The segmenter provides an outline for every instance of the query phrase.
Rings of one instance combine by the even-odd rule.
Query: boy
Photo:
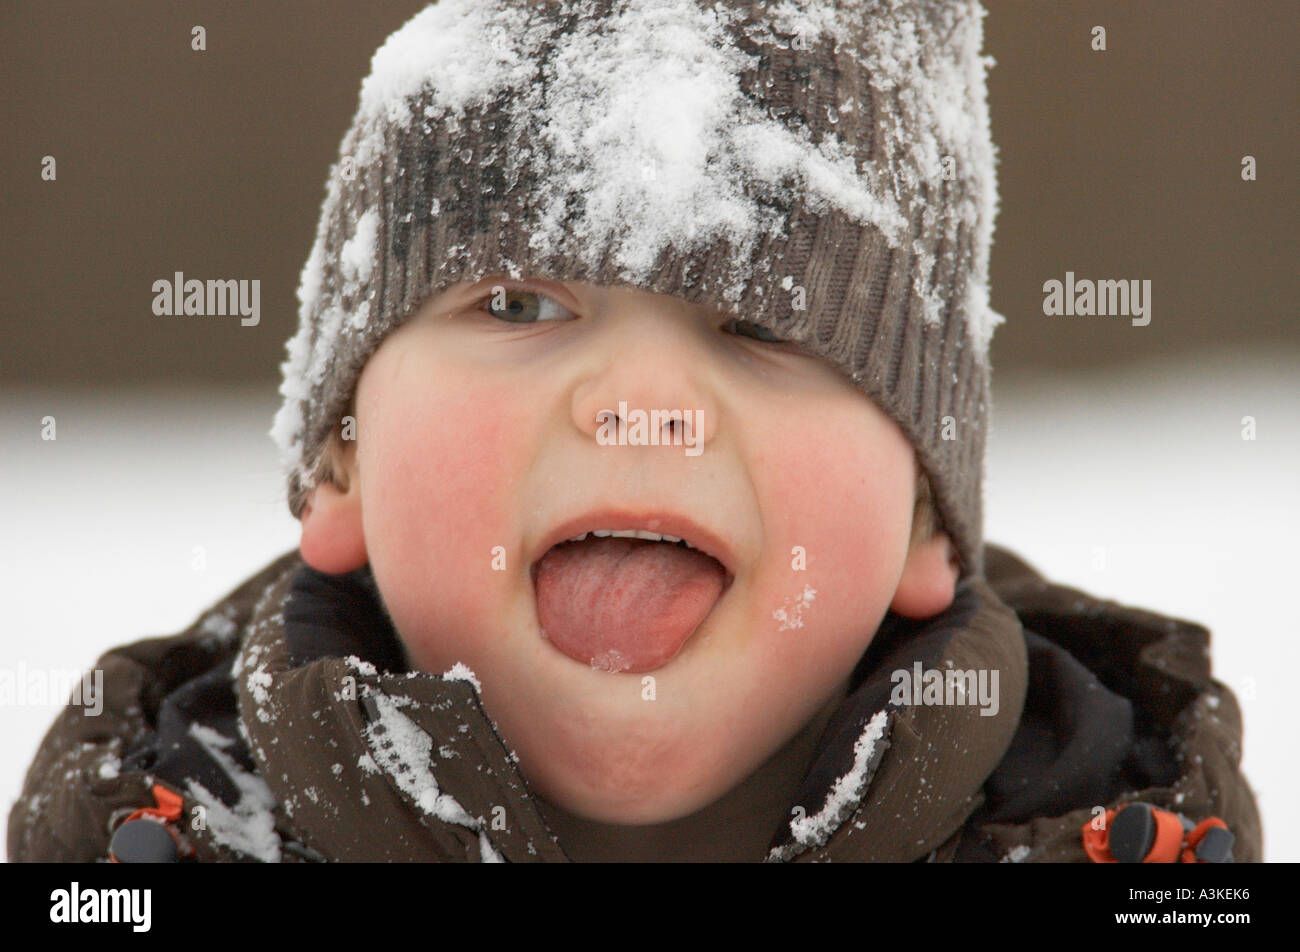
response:
[[[996,194],[977,3],[508,2],[440,0],[394,34],[376,55],[329,186],[316,241],[302,275],[300,329],[290,343],[274,437],[283,451],[302,541],[173,638],[140,642],[105,655],[106,711],[95,721],[70,706],[45,741],[9,821],[12,859],[510,860],[1256,860],[1261,852],[1256,804],[1239,770],[1240,724],[1235,698],[1209,675],[1205,630],[1049,585],[1012,555],[982,544],[980,480],[988,410],[988,261]]]

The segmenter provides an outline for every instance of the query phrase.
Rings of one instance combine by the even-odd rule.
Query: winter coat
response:
[[[45,736],[8,820],[10,861],[94,861],[108,858],[110,837],[140,808],[160,809],[171,794],[172,837],[184,857],[204,861],[565,861],[507,747],[485,712],[469,671],[437,675],[410,671],[368,568],[335,577],[306,567],[295,549],[274,561],[198,617],[183,633],[118,647],[100,658],[105,688],[101,714],[68,705]],[[987,545],[985,575],[962,581],[949,610],[921,622],[889,614],[853,674],[849,694],[823,733],[788,822],[775,829],[768,859],[790,861],[1086,861],[1080,831],[1105,809],[1139,799],[1195,822],[1217,815],[1235,836],[1234,861],[1261,860],[1261,828],[1254,796],[1239,770],[1242,716],[1231,690],[1211,677],[1206,629],[1048,583],[1012,553]],[[997,709],[900,695],[899,671],[999,671]]]

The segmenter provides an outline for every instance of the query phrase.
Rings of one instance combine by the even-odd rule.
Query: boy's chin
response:
[[[705,778],[692,778],[677,770],[664,770],[657,776],[643,777],[635,789],[628,790],[627,777],[586,774],[580,776],[551,774],[545,780],[525,773],[525,779],[544,796],[547,803],[583,820],[610,825],[643,826],[671,822],[693,814],[718,798],[727,789],[725,783],[715,792]]]
[[[720,796],[730,784],[722,777],[723,759],[707,747],[707,739],[700,732],[675,728],[662,731],[642,725],[627,725],[626,732],[598,730],[584,737],[561,725],[553,725],[555,734],[530,737],[514,748],[520,759],[520,769],[528,783],[553,804],[580,818],[608,824],[641,825],[666,822],[686,816]]]

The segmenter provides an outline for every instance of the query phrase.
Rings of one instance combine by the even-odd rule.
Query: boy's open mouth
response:
[[[552,546],[531,567],[542,633],[556,648],[575,660],[609,672],[645,672],[661,667],[674,657],[697,630],[734,578],[720,561],[686,541],[669,535],[655,541],[655,531],[617,530],[586,531]]]

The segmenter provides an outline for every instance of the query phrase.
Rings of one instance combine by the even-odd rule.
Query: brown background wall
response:
[[[298,275],[311,244],[326,177],[375,48],[424,2],[67,2],[8,0],[0,8],[0,82],[5,90],[0,155],[5,200],[0,212],[1,386],[90,384],[105,389],[139,383],[276,382],[284,343],[296,325]],[[987,2],[986,51],[999,62],[990,76],[990,108],[1000,155],[1001,206],[992,259],[993,303],[1008,319],[993,341],[997,372],[1032,366],[1076,367],[1236,349],[1299,350],[1296,215],[1297,14],[1294,1]],[[1151,279],[1153,314],[1149,327],[1133,328],[1127,319],[1045,317],[1041,284],[1070,270],[1079,278]],[[178,271],[195,278],[261,279],[261,323],[241,328],[238,318],[162,318],[152,315],[152,282]],[[1248,153],[1258,161],[1258,182],[1241,182],[1240,161]],[[1106,26],[1108,51],[1090,50],[1090,29]],[[190,28],[207,28],[207,52],[190,50]],[[58,181],[41,181],[41,158],[56,157]]]

